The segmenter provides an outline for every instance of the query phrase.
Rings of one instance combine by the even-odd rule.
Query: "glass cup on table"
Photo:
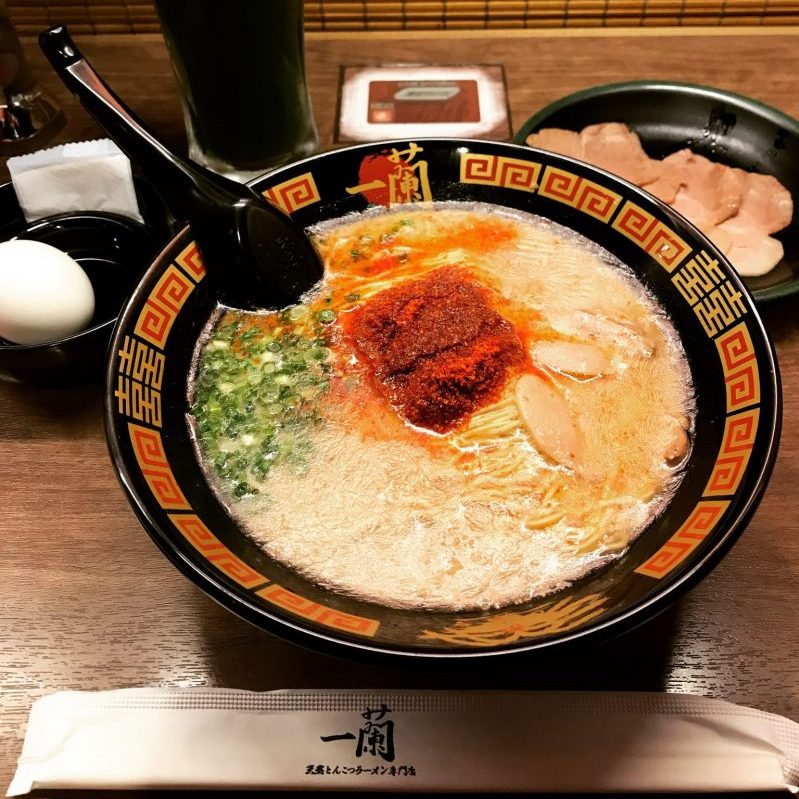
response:
[[[4,0],[0,0],[0,156],[10,156],[24,154],[40,148],[60,132],[66,122],[65,115],[54,98],[38,84],[31,70],[17,35]]]
[[[302,0],[154,0],[174,70],[181,91],[190,157],[210,169],[242,181],[248,180],[273,168],[311,154],[318,149],[318,138],[305,76]]]

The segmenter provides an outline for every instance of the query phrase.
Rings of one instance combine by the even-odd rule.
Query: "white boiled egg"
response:
[[[93,316],[95,303],[94,291],[87,275],[74,259],[52,246],[32,240],[13,240],[0,243],[0,336],[16,344],[37,344],[55,341],[85,329]]]

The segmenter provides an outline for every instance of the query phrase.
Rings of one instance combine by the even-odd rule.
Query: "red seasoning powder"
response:
[[[511,323],[491,306],[491,291],[480,284],[466,271],[457,267],[445,267],[377,294],[349,316],[346,328],[371,366],[379,389],[404,418],[411,424],[441,433],[451,430],[473,412],[496,397],[515,367],[524,361],[523,346]]]

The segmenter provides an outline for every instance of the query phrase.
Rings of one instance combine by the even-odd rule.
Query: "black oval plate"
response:
[[[799,121],[773,108],[743,96],[710,87],[676,82],[638,81],[597,86],[565,97],[547,106],[528,119],[514,137],[515,142],[523,144],[528,135],[542,128],[556,127],[577,131],[588,125],[606,122],[624,122],[638,134],[647,153],[654,158],[660,158],[686,147],[708,158],[730,166],[773,175],[789,190],[796,204],[799,199]],[[783,243],[785,255],[781,263],[765,276],[743,279],[757,301],[769,301],[799,292],[799,213],[795,212],[791,225],[774,236]]]

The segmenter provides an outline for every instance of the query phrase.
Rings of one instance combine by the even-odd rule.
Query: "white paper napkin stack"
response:
[[[95,211],[115,213],[143,221],[138,207],[129,160],[110,139],[70,143],[11,158],[7,162],[18,201],[28,222],[47,216],[75,211]]]

